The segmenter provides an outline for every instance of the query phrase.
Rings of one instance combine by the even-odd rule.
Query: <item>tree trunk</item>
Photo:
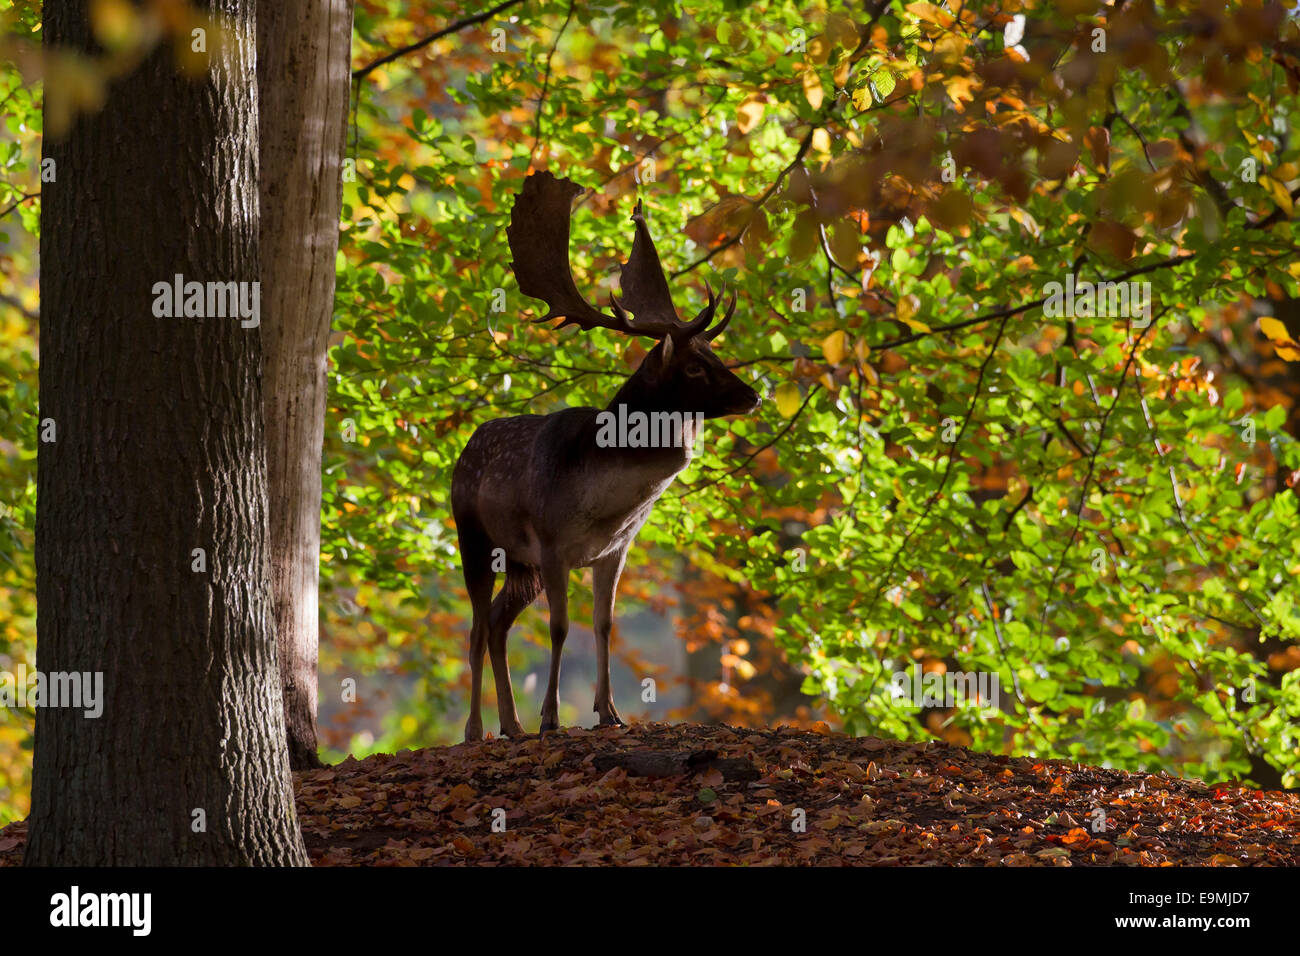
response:
[[[222,0],[216,6],[232,26],[225,45],[208,36],[211,71],[195,78],[180,74],[167,41],[132,74],[111,86],[104,109],[79,119],[65,141],[45,141],[44,156],[56,161],[57,181],[46,185],[42,196],[40,417],[53,422],[55,440],[39,444],[36,549],[38,620],[37,666],[42,671],[103,672],[103,714],[96,720],[73,708],[38,707],[27,863],[42,865],[306,864],[287,764],[270,595],[260,331],[205,304],[205,317],[156,317],[158,282],[251,282],[258,280],[257,109],[253,0]],[[85,50],[91,43],[81,0],[45,0],[44,42]]]
[[[260,167],[262,298],[272,591],[290,764],[295,769],[317,767],[317,664],[319,621],[317,595],[319,563],[322,443],[327,394],[326,357],[332,312],[341,197],[341,160],[344,148],[350,77],[351,0],[283,0],[258,4],[258,77],[261,114]]]

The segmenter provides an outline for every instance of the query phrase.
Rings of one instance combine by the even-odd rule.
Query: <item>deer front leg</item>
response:
[[[549,608],[549,623],[551,646],[551,657],[548,686],[541,712],[541,732],[558,730],[558,686],[561,656],[568,629],[567,600],[568,569],[556,560],[548,560],[542,565],[541,574]]]
[[[600,715],[600,725],[625,725],[614,705],[610,684],[609,650],[616,590],[624,565],[626,550],[600,560],[593,565],[593,595],[594,601],[593,628],[595,633],[597,657],[597,686],[593,710]]]

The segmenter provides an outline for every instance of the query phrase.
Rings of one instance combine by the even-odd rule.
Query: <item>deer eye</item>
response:
[[[692,362],[686,366],[685,373],[688,377],[697,378],[701,378],[706,376],[706,371],[703,365],[698,362]]]

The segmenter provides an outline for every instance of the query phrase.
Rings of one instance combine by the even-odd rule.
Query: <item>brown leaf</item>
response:
[[[1103,126],[1091,126],[1085,135],[1084,142],[1090,153],[1094,163],[1099,170],[1109,170],[1110,130]]]

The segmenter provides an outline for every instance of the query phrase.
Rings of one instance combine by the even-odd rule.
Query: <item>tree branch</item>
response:
[[[423,48],[441,38],[471,26],[479,24],[506,10],[526,2],[526,0],[505,0],[490,9],[455,22],[444,28],[417,41],[395,50],[353,71],[352,79],[359,82],[376,69],[405,55]]]
[[[19,206],[31,199],[39,197],[40,193],[37,192],[29,194],[24,194],[10,205],[0,212],[0,219],[5,217]]]
[[[1103,413],[1094,449],[1088,460],[1088,469],[1080,491],[1079,501],[1075,511],[1075,518],[1070,535],[1055,566],[1047,587],[1038,632],[1041,637],[1050,606],[1050,597],[1054,590],[1056,582],[1077,537],[1082,521],[1082,514],[1087,504],[1088,492],[1096,466],[1097,458],[1104,445],[1107,428],[1112,414],[1119,404],[1125,383],[1136,358],[1136,353],[1147,331],[1157,325],[1154,320],[1135,337],[1127,359],[1115,388],[1115,396],[1111,404]],[[1166,306],[1158,315],[1168,310]]]
[[[552,62],[559,43],[573,16],[576,0],[570,0],[565,20],[557,32],[546,58],[546,63],[542,87],[540,92],[536,109],[535,125],[533,146],[530,151],[530,162],[536,152],[541,140],[543,118],[545,103],[548,92],[552,69]]]

